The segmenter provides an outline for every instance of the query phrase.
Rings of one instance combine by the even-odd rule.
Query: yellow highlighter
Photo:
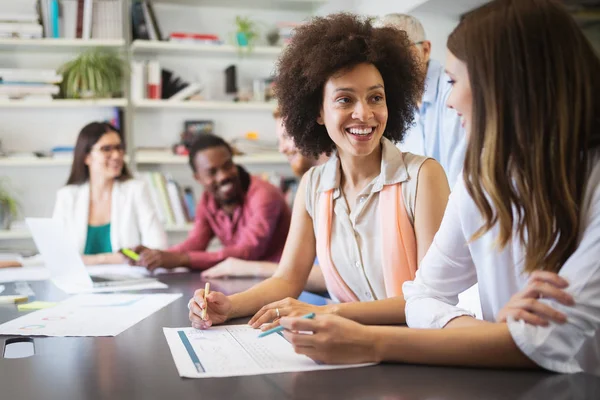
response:
[[[140,260],[140,255],[128,248],[124,248],[119,251],[122,253],[122,254],[136,262]]]

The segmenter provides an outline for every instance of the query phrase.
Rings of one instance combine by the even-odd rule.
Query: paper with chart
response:
[[[115,336],[179,298],[183,294],[86,294],[71,297],[63,301],[54,307],[33,312],[0,325],[0,335],[53,336],[88,336],[92,337],[105,336]]]
[[[180,376],[190,378],[225,377],[290,372],[337,369],[367,366],[375,364],[331,365],[320,365],[304,355],[296,354],[291,345],[282,335],[274,334],[258,339],[259,330],[254,329],[247,325],[214,326],[207,330],[199,330],[192,328],[163,328],[168,343]]]

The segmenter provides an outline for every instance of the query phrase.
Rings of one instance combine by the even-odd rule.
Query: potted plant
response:
[[[108,98],[121,96],[122,90],[122,80],[126,70],[124,61],[114,52],[101,49],[93,49],[85,52],[75,59],[68,62],[59,68],[58,72],[64,76],[61,85],[61,94],[63,98],[79,99],[94,98]]]
[[[248,17],[236,16],[236,42],[240,49],[247,48],[250,52],[252,48],[256,39],[259,35],[257,24]]]
[[[5,230],[9,229],[12,221],[17,217],[18,213],[19,205],[15,197],[10,193],[8,181],[5,179],[0,179],[0,229]]]

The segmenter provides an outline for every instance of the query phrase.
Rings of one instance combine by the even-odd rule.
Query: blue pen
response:
[[[277,326],[279,327],[276,327],[261,333],[258,335],[258,339],[269,335],[275,333],[285,330],[286,329],[282,326]],[[315,317],[315,313],[309,313],[299,318],[308,319],[312,319]]]

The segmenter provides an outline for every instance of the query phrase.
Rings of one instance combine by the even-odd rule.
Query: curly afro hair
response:
[[[388,114],[387,126],[383,136],[395,142],[400,142],[413,121],[415,108],[423,89],[423,83],[418,64],[410,48],[412,44],[409,40],[406,32],[389,27],[375,28],[368,19],[346,13],[341,13],[323,17],[317,17],[296,29],[293,39],[284,51],[277,64],[278,74],[275,90],[281,114],[284,120],[286,130],[302,153],[308,156],[317,156],[323,153],[330,154],[335,148],[335,144],[330,138],[325,127],[317,123],[317,118],[322,107],[324,87],[328,79],[338,71],[351,68],[362,63],[372,63],[379,71],[384,81]]]

